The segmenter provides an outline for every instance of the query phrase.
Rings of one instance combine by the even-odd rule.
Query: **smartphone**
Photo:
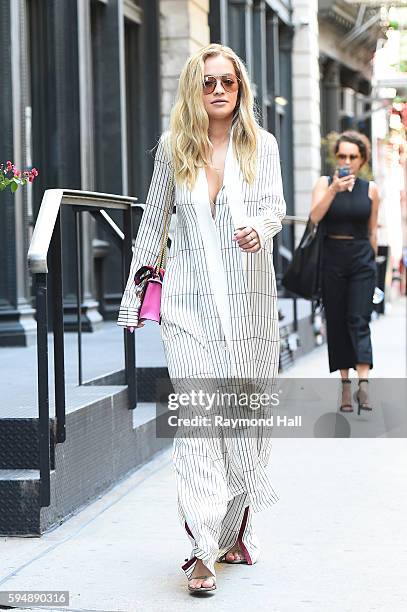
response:
[[[350,169],[348,166],[344,166],[342,167],[338,167],[337,170],[338,174],[338,178],[342,178],[349,175],[350,173]]]

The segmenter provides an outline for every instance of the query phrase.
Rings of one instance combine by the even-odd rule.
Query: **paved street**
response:
[[[213,608],[283,612],[400,612],[407,609],[407,525],[405,519],[407,508],[407,447],[405,439],[287,439],[274,439],[270,468],[274,485],[281,498],[274,507],[255,516],[258,534],[262,545],[262,556],[255,566],[217,565],[218,590],[216,595],[198,599],[189,595],[180,565],[190,552],[189,543],[177,518],[175,484],[170,449],[164,452],[58,528],[37,539],[0,538],[0,590],[56,589],[70,590],[70,611],[143,611],[208,610]],[[375,376],[405,377],[405,301],[399,301],[386,317],[374,322],[372,328],[376,360]],[[324,376],[328,372],[325,346],[299,361],[288,374],[295,377]]]

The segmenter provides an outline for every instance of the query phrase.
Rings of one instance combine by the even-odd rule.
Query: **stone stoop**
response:
[[[133,410],[129,410],[127,387],[119,384],[112,384],[112,380],[89,381],[86,386],[67,388],[66,431],[66,442],[55,444],[55,419],[50,417],[51,501],[50,507],[41,507],[38,447],[38,418],[0,419],[0,535],[38,536],[59,524],[103,493],[135,469],[148,461],[157,453],[172,443],[170,439],[156,438],[156,406],[153,395],[155,387],[151,384],[154,379],[155,372],[145,372],[146,377],[138,375],[138,406]],[[153,368],[160,378],[165,371],[161,368]],[[123,373],[118,371],[116,379],[123,378]]]

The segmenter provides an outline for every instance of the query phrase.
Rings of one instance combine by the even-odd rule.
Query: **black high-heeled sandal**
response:
[[[372,411],[372,407],[368,405],[368,397],[366,392],[366,398],[364,401],[360,401],[360,387],[354,394],[354,398],[356,402],[357,400],[358,406],[358,415],[360,415],[360,411],[363,410]],[[359,388],[361,382],[365,382],[368,383],[369,381],[368,379],[364,379],[360,378],[358,382]]]
[[[341,404],[339,408],[340,411],[345,412],[353,412],[353,408],[352,404]],[[341,380],[342,384],[351,384],[351,380],[349,379],[343,379]]]

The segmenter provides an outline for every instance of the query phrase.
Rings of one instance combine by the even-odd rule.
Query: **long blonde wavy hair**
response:
[[[254,100],[247,71],[242,61],[231,48],[218,44],[210,44],[197,52],[189,58],[180,75],[177,99],[171,113],[169,142],[176,181],[180,184],[186,184],[189,189],[193,189],[200,168],[211,165],[212,152],[213,148],[208,136],[209,120],[203,101],[204,62],[208,57],[220,55],[232,61],[236,74],[240,80],[238,97],[232,121],[233,131],[233,149],[245,179],[249,184],[254,181],[257,162],[257,142],[259,126],[254,115]]]

